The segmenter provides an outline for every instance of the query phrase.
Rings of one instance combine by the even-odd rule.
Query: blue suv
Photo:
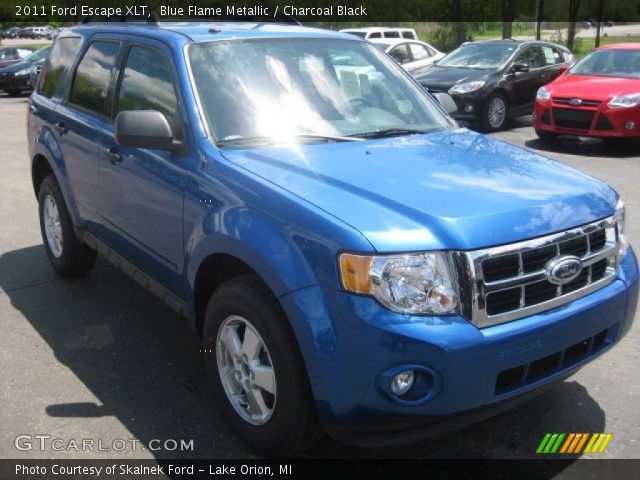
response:
[[[457,126],[442,106],[386,55],[367,42],[345,34],[277,24],[89,24],[64,30],[54,43],[29,104],[28,133],[33,185],[38,200],[43,241],[51,263],[60,276],[79,277],[91,271],[98,251],[187,320],[202,340],[202,351],[218,405],[237,434],[252,447],[267,454],[286,454],[308,447],[326,431],[338,440],[363,445],[407,442],[479,420],[526,399],[571,374],[618,342],[632,326],[638,295],[638,264],[624,234],[624,207],[618,195],[602,181],[544,157]]]

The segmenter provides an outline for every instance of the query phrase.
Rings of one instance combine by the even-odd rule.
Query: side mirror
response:
[[[514,73],[520,73],[529,72],[530,68],[529,64],[522,63],[518,63],[513,65],[513,69]]]
[[[560,65],[559,70],[561,74],[567,71],[570,67],[571,66],[567,63]]]
[[[115,123],[115,139],[118,144],[126,147],[173,151],[180,147],[181,143],[174,140],[171,127],[165,115],[158,111],[152,110],[132,110],[121,112],[117,115]]]
[[[448,93],[440,92],[436,92],[431,94],[441,105],[449,115],[454,115],[457,111],[457,106],[455,102],[452,97]]]

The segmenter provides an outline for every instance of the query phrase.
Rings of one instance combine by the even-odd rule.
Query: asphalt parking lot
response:
[[[76,282],[58,278],[48,264],[39,233],[36,201],[32,190],[25,134],[27,96],[12,98],[0,95],[0,317],[2,324],[0,339],[0,458],[247,458],[256,456],[232,435],[214,404],[199,353],[199,341],[174,313],[102,259],[87,277]],[[514,458],[536,457],[535,450],[545,432],[611,432],[614,436],[602,458],[639,458],[640,419],[637,402],[640,397],[640,320],[636,322],[630,333],[617,347],[564,382],[528,403],[464,430],[408,446],[372,449],[353,448],[327,440],[307,456],[311,457],[338,458]],[[638,146],[604,144],[567,139],[551,149],[537,140],[527,118],[521,118],[495,137],[541,153],[605,179],[622,195],[627,205],[627,226],[632,245],[640,247],[640,151]],[[13,444],[18,435],[44,435],[65,439],[103,439],[103,446],[112,447],[115,439],[127,439],[127,449],[79,452],[70,449],[40,451],[37,441],[30,450],[17,450]],[[142,449],[153,439],[193,440],[194,451]]]

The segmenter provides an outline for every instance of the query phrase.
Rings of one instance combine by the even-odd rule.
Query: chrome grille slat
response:
[[[454,253],[457,271],[463,290],[462,313],[473,323],[480,328],[496,325],[539,313],[563,305],[600,289],[613,281],[617,271],[619,246],[613,216],[593,223],[558,233],[517,243],[473,251]],[[549,283],[546,271],[546,263],[566,255],[573,255],[572,251],[578,253],[584,267],[580,275],[570,282],[559,285]],[[492,274],[492,282],[484,279],[484,264],[491,259],[491,268],[498,269]],[[527,266],[536,268],[527,272]],[[594,271],[598,272],[594,282]],[[489,297],[500,293],[499,297]],[[537,268],[544,262],[543,268]],[[527,256],[526,263],[523,255]]]

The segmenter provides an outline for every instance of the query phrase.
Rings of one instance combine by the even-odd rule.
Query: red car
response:
[[[587,55],[555,80],[538,90],[534,110],[533,125],[538,136],[544,140],[553,140],[559,135],[574,135],[607,138],[627,138],[640,137],[640,43],[635,43],[605,45]]]

